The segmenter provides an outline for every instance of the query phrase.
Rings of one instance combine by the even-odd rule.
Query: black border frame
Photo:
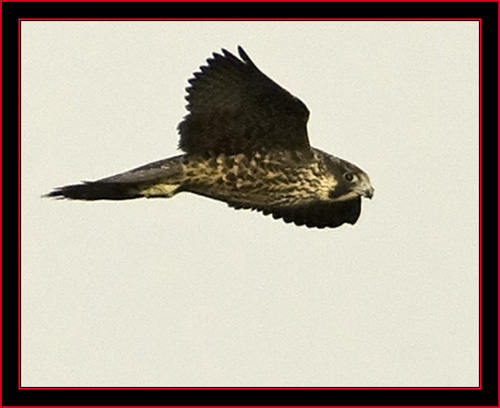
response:
[[[305,405],[384,406],[395,405],[498,406],[498,267],[491,271],[493,262],[482,262],[482,389],[377,389],[347,390],[269,389],[156,389],[152,390],[132,389],[69,389],[65,390],[37,389],[19,389],[17,351],[19,338],[17,309],[18,303],[18,277],[9,258],[18,252],[19,217],[20,195],[13,201],[13,191],[19,191],[19,165],[14,167],[10,159],[15,154],[19,161],[18,126],[18,76],[18,18],[134,18],[198,18],[203,19],[232,18],[342,18],[451,19],[476,18],[482,20],[482,163],[498,160],[498,2],[358,2],[340,3],[324,2],[312,3],[222,2],[218,3],[200,2],[108,3],[90,2],[2,2],[2,158],[2,225],[2,290],[2,406],[49,406],[104,405],[112,401],[112,406],[155,405],[171,406],[250,405]],[[495,202],[497,210],[493,220],[482,226],[482,231],[498,226],[498,195],[487,200]],[[17,235],[6,219],[12,210],[18,214]],[[483,186],[498,185],[498,180],[481,181]],[[484,178],[496,178],[498,173],[482,173]],[[17,208],[11,209],[15,201]]]

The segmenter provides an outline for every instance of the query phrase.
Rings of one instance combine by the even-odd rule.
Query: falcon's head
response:
[[[368,176],[363,170],[351,163],[334,156],[328,155],[327,159],[325,163],[328,169],[334,176],[338,184],[329,192],[329,198],[335,201],[341,201],[363,196],[371,199],[373,195],[374,191]]]

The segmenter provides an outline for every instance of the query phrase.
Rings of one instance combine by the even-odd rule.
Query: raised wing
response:
[[[306,126],[309,114],[307,107],[299,100],[269,78],[258,69],[242,48],[238,47],[240,59],[223,49],[221,54],[214,53],[213,58],[209,58],[206,66],[202,66],[189,82],[191,86],[187,88],[188,114],[179,125],[180,139],[179,147],[188,153],[213,154],[228,154],[249,153],[266,150],[310,150]]]

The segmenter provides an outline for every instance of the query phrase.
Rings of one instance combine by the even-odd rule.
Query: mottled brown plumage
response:
[[[179,145],[185,154],[149,164],[130,171],[96,181],[62,187],[51,192],[47,196],[86,200],[118,200],[145,197],[170,197],[182,191],[194,193],[225,202],[236,209],[254,209],[295,224],[321,228],[356,222],[361,210],[361,196],[372,197],[373,191],[368,176],[355,165],[311,147],[308,140],[306,125],[309,113],[304,104],[261,72],[239,46],[240,59],[224,49],[221,54],[215,53],[190,81],[187,90],[188,114],[178,126],[180,137]]]

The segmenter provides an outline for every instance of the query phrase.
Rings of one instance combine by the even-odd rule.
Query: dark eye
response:
[[[353,173],[345,173],[343,177],[344,177],[345,180],[350,182],[353,181],[354,177]]]

